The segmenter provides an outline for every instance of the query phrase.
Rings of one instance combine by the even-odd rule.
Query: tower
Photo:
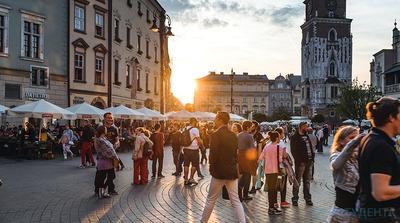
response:
[[[302,32],[302,105],[302,111],[303,115],[311,116],[317,113],[325,115],[325,117],[336,117],[333,105],[340,94],[340,86],[347,84],[351,84],[352,78],[352,48],[351,19],[346,18],[346,0],[304,0],[306,17],[305,23],[301,26]]]

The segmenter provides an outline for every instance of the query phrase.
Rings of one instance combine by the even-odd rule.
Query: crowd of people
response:
[[[187,123],[170,123],[164,127],[158,123],[150,128],[125,125],[116,126],[111,113],[105,113],[103,122],[97,127],[85,120],[80,131],[73,131],[67,124],[62,132],[59,141],[62,145],[64,158],[74,155],[69,148],[79,139],[81,146],[81,167],[96,167],[94,186],[95,195],[102,199],[118,194],[113,181],[118,170],[123,170],[124,165],[117,153],[123,140],[126,146],[132,150],[133,172],[132,186],[148,184],[149,171],[148,162],[152,159],[151,178],[163,179],[164,145],[171,145],[175,171],[171,174],[177,177],[183,176],[183,184],[191,188],[198,184],[194,177],[204,178],[199,163],[208,162],[211,180],[201,222],[208,222],[216,202],[222,191],[222,198],[230,200],[239,222],[246,222],[243,206],[243,202],[249,202],[256,196],[263,196],[259,191],[263,188],[268,194],[268,215],[281,215],[283,209],[299,205],[299,193],[301,185],[305,203],[308,207],[314,205],[310,188],[314,173],[315,153],[323,151],[323,146],[328,146],[329,128],[325,124],[312,129],[307,122],[302,122],[292,131],[286,126],[278,127],[262,133],[257,121],[230,122],[229,114],[225,112],[218,112],[213,123],[200,124],[194,117]],[[330,163],[335,189],[335,202],[327,220],[332,223],[353,222],[371,223],[376,222],[395,223],[400,221],[400,147],[397,138],[400,133],[400,101],[386,97],[366,105],[367,116],[374,127],[366,133],[354,126],[342,126],[335,131],[331,147]],[[290,204],[287,199],[287,190],[290,183],[293,190]],[[93,147],[97,155],[93,159]],[[281,198],[278,202],[278,192]]]

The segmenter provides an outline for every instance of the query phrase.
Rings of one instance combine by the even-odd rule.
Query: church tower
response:
[[[340,94],[340,86],[352,83],[352,48],[351,19],[346,18],[346,0],[304,0],[306,16],[305,23],[301,26],[302,32],[302,114],[310,116],[317,114],[322,114],[327,118],[336,116],[333,106]]]

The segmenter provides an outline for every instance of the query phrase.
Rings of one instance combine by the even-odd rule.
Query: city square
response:
[[[400,223],[400,36],[397,0],[297,0],[272,0],[266,1],[232,0],[0,0],[0,223],[29,222],[59,223],[118,222],[233,222]]]

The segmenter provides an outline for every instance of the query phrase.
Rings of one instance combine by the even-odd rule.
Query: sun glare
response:
[[[194,77],[174,75],[171,78],[172,89],[171,89],[174,95],[175,96],[184,104],[189,103],[193,103],[194,98],[193,97],[193,93],[195,90],[196,85],[195,82]]]

